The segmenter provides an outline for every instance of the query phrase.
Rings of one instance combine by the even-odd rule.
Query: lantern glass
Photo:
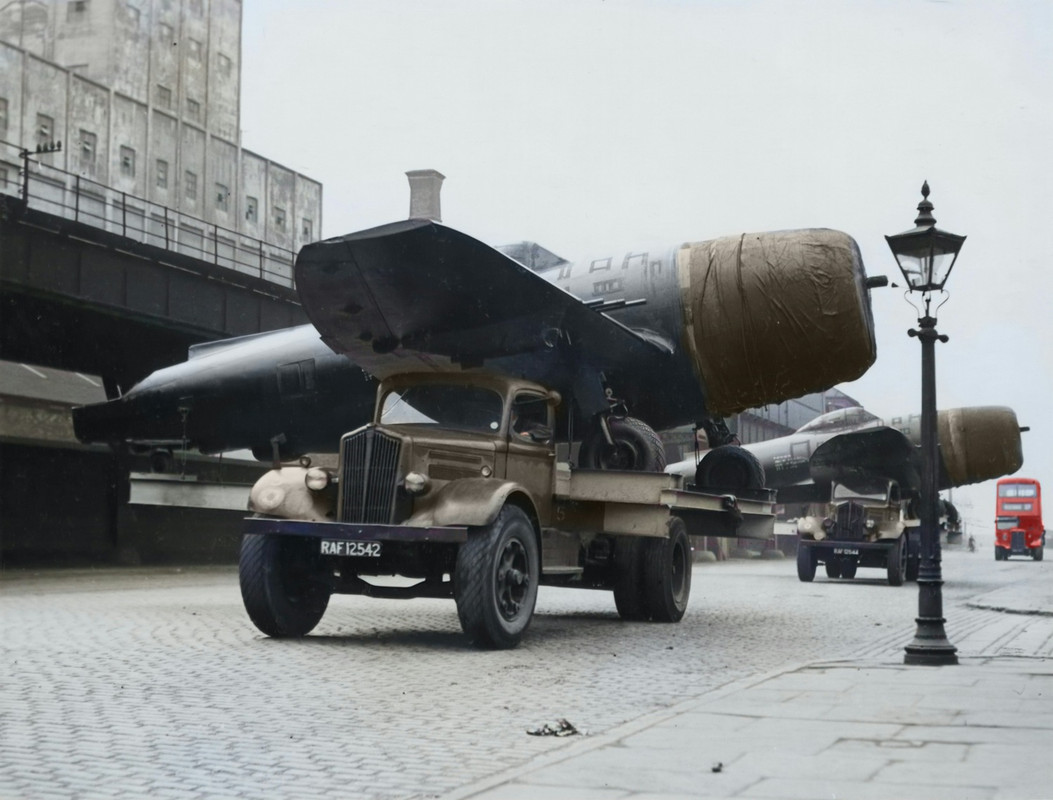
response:
[[[941,290],[953,267],[965,237],[941,231],[933,226],[927,226],[886,238],[905,279],[912,291],[928,292]]]

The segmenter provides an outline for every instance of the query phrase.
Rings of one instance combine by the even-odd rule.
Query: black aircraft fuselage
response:
[[[881,283],[867,279],[856,243],[845,234],[821,229],[736,236],[645,252],[567,262],[528,242],[498,251],[450,228],[422,220],[411,220],[305,246],[297,260],[297,285],[311,325],[190,347],[187,361],[152,373],[119,398],[74,410],[74,430],[81,441],[191,447],[210,453],[248,448],[259,458],[270,458],[275,439],[284,458],[307,452],[334,452],[342,435],[370,420],[377,383],[373,377],[422,367],[494,369],[532,378],[572,397],[577,426],[607,407],[612,396],[656,430],[696,422],[823,389],[863,374],[876,355],[868,289]]]

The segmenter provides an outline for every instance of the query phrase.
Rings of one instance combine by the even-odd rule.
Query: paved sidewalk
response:
[[[968,643],[957,643],[960,664],[946,667],[907,667],[900,658],[867,659],[808,664],[741,681],[636,720],[600,736],[581,738],[572,745],[444,796],[444,800],[475,798],[514,800],[545,797],[615,800],[619,798],[890,798],[909,799],[1053,798],[1053,661],[1048,658],[970,655]],[[1053,593],[1044,598],[1022,597],[1009,587],[977,598],[972,607],[1036,615],[1033,634],[1042,639],[1044,651],[1053,635]]]

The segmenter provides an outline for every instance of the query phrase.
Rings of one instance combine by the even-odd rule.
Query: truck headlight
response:
[[[414,496],[424,494],[430,489],[430,482],[427,476],[419,472],[408,472],[405,477],[403,483],[407,493]]]
[[[304,480],[307,488],[312,491],[321,491],[328,487],[331,481],[331,476],[326,470],[319,468],[309,468],[306,473]]]
[[[810,518],[805,518],[798,521],[798,532],[809,534],[815,532],[815,526],[814,521]]]
[[[869,530],[873,530],[876,526],[876,522],[872,519],[867,519],[865,522],[865,527]]]

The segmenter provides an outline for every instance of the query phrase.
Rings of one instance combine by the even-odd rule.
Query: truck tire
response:
[[[1005,549],[995,544],[995,560],[998,561],[1006,560],[1007,558]]]
[[[841,578],[848,580],[854,579],[858,566],[858,559],[851,557],[845,557],[841,563]]]
[[[607,421],[614,444],[608,444],[598,423],[582,443],[579,455],[580,467],[592,469],[621,470],[652,472],[662,472],[666,466],[664,447],[656,432],[647,424],[636,418],[609,416]]]
[[[535,606],[540,575],[539,547],[533,526],[523,509],[506,504],[492,524],[468,531],[468,538],[458,551],[455,570],[455,596],[458,615],[463,631],[476,646],[496,649],[508,649],[516,646],[529,625]]]
[[[800,582],[812,582],[815,575],[817,564],[817,556],[813,548],[807,544],[803,540],[799,540],[797,551],[797,571]]]
[[[627,621],[638,621],[646,619],[642,594],[641,541],[639,537],[618,537],[615,544],[614,563],[615,573],[613,591],[615,605],[620,617]]]
[[[245,534],[242,540],[239,561],[239,581],[244,605],[251,620],[260,631],[270,637],[279,638],[304,636],[314,629],[326,611],[330,595],[328,589],[313,579],[313,574],[317,568],[316,557],[311,547],[315,540],[263,534]]]
[[[1044,545],[1040,545],[1031,549],[1031,554],[1034,561],[1042,561],[1044,554]]]
[[[692,573],[691,548],[683,521],[678,517],[672,517],[668,524],[668,538],[645,538],[641,544],[642,590],[643,610],[647,619],[657,622],[680,622],[685,612],[689,601]]]
[[[904,582],[906,576],[907,562],[907,553],[906,534],[901,534],[889,549],[887,557],[887,575],[889,584],[893,586],[901,586]]]
[[[824,566],[827,577],[833,579],[840,578],[842,575],[842,567],[841,558],[834,556],[829,556],[825,562]]]
[[[913,582],[917,580],[920,567],[920,536],[912,536],[908,535],[907,542],[907,559],[905,575],[905,580],[909,582]]]
[[[701,490],[737,491],[763,489],[765,484],[765,473],[759,461],[753,454],[741,447],[733,445],[723,445],[709,451],[698,464],[695,475],[695,487]]]

